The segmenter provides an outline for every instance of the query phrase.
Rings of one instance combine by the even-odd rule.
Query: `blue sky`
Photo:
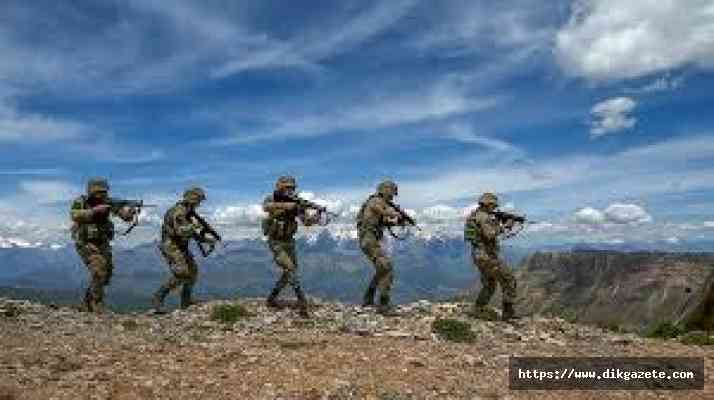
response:
[[[399,202],[417,213],[429,226],[454,233],[460,231],[462,218],[481,191],[495,190],[507,204],[541,221],[530,234],[543,242],[652,240],[673,241],[709,239],[714,231],[714,121],[710,111],[714,86],[714,5],[709,1],[593,0],[571,1],[317,1],[309,3],[266,1],[121,1],[96,2],[5,1],[0,19],[0,129],[0,237],[37,241],[62,241],[67,239],[67,201],[80,193],[88,176],[109,176],[116,196],[145,198],[167,208],[188,185],[200,184],[208,190],[207,215],[234,235],[254,234],[259,213],[256,206],[281,174],[296,175],[301,188],[345,215],[345,230],[356,207],[385,176],[400,183]],[[146,215],[145,239],[154,234],[158,215]]]

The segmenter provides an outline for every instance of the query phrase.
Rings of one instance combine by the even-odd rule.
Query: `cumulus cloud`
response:
[[[622,224],[639,223],[652,222],[652,217],[641,207],[634,204],[612,204],[604,210],[604,214],[608,221],[615,223]]]
[[[637,105],[636,101],[628,97],[618,97],[603,101],[597,104],[592,108],[591,113],[593,119],[590,132],[592,138],[596,138],[608,134],[616,133],[628,129],[632,129],[637,122],[636,118],[630,115],[634,110]]]
[[[652,221],[652,217],[640,206],[635,204],[628,204],[616,203],[610,205],[604,210],[600,210],[590,207],[585,207],[580,209],[575,212],[574,217],[575,222],[581,224],[593,225],[614,224],[618,225],[646,223]]]
[[[225,225],[235,225],[239,224],[244,225],[257,225],[265,215],[261,205],[256,204],[245,206],[227,206],[216,209],[213,214],[213,218],[218,224]]]
[[[556,36],[556,56],[564,70],[571,75],[594,80],[605,80],[635,78],[692,64],[707,68],[714,66],[714,6],[710,0],[690,0],[686,1],[666,0],[578,0],[573,4],[571,17],[567,24],[560,29]]]
[[[605,215],[600,211],[596,209],[590,207],[586,207],[576,211],[575,216],[575,221],[578,223],[595,225],[596,224],[601,224],[605,222]]]

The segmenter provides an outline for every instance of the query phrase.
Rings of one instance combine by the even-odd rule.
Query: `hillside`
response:
[[[711,290],[714,273],[714,254],[686,254],[643,252],[625,253],[609,251],[575,251],[571,252],[539,252],[527,258],[518,273],[521,311],[525,313],[553,313],[559,315],[567,315],[579,321],[636,330],[645,330],[664,321],[679,322],[694,311],[704,300]],[[709,307],[701,310],[703,314],[712,314],[711,301]]]
[[[615,334],[590,326],[572,324],[561,319],[530,317],[513,324],[472,320],[463,315],[463,306],[455,303],[431,303],[422,301],[401,306],[397,318],[385,319],[359,306],[315,301],[313,320],[298,319],[290,307],[276,312],[265,308],[261,299],[245,299],[238,301],[249,314],[229,323],[230,312],[214,319],[218,307],[237,304],[227,301],[208,303],[159,317],[145,314],[111,314],[99,317],[65,308],[51,308],[23,301],[0,299],[0,396],[3,400],[92,399],[412,399],[701,399],[714,398],[711,372],[714,365],[714,351],[707,347],[687,346],[673,340],[644,339],[630,334]],[[688,356],[704,358],[707,377],[704,390],[669,392],[664,390],[632,391],[574,391],[528,392],[508,390],[508,365],[510,356]],[[474,335],[471,342],[453,342],[433,329],[435,320],[448,317],[467,323]]]

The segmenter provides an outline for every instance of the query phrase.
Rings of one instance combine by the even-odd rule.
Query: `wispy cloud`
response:
[[[80,122],[54,118],[47,116],[34,113],[22,113],[7,103],[0,99],[0,142],[22,142],[26,143],[43,142],[50,142],[81,137],[91,131],[91,127]]]
[[[495,96],[476,97],[472,95],[455,79],[447,77],[424,89],[398,93],[379,92],[375,95],[339,105],[331,104],[329,108],[318,113],[276,115],[274,110],[266,116],[264,132],[244,135],[240,134],[220,143],[243,143],[299,137],[312,137],[349,131],[365,131],[438,120],[492,108],[502,103],[502,98]]]
[[[350,16],[346,20],[340,19],[336,21],[323,21],[320,25],[320,29],[312,29],[282,41],[260,37],[261,45],[252,51],[244,51],[212,69],[211,75],[216,78],[224,78],[247,70],[256,69],[294,67],[310,70],[317,70],[319,62],[344,52],[364,42],[389,27],[401,18],[416,4],[418,0],[396,0],[388,2],[378,2],[373,6],[355,16]]]
[[[477,145],[496,152],[507,153],[515,157],[520,157],[524,155],[524,152],[519,148],[511,143],[497,138],[479,135],[474,132],[475,130],[471,124],[463,123],[453,123],[447,127],[445,137],[464,143]]]
[[[12,169],[0,170],[0,175],[13,176],[31,176],[35,175],[40,176],[44,176],[63,175],[67,173],[65,170],[57,168],[36,168],[34,169]]]

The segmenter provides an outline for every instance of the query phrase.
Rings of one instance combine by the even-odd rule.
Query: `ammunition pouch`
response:
[[[264,235],[273,239],[289,239],[297,232],[297,223],[293,221],[275,218],[273,217],[269,217],[262,220],[261,226]]]
[[[111,241],[114,239],[115,231],[112,222],[100,225],[92,223],[88,224],[82,224],[72,229],[72,236],[75,241],[84,242],[94,242]]]

